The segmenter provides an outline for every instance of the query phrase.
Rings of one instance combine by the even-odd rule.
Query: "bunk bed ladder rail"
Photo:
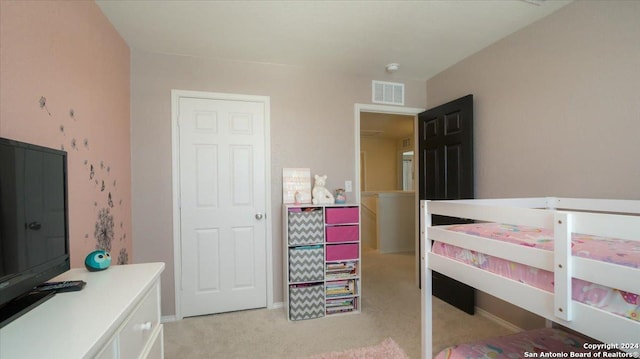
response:
[[[573,227],[572,214],[565,212],[559,211],[554,213],[554,283],[554,315],[565,321],[571,321],[573,317],[572,292],[572,278],[573,268],[572,261],[571,242]]]
[[[420,233],[420,246],[421,250],[420,257],[422,262],[420,266],[421,276],[421,332],[422,336],[421,341],[421,357],[425,359],[431,359],[433,354],[432,317],[432,274],[428,264],[428,252],[431,252],[431,246],[428,240],[426,231],[432,225],[431,216],[427,209],[429,200],[420,200],[420,207],[419,223]]]

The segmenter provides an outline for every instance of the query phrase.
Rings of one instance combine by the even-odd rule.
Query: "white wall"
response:
[[[411,191],[376,192],[377,202],[377,229],[378,249],[380,253],[388,253],[409,252],[414,251],[416,240],[415,236],[417,232],[415,224],[416,210],[416,201],[415,192]]]

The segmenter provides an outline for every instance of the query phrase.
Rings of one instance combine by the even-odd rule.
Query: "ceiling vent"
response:
[[[396,105],[404,105],[404,84],[400,83],[397,83],[378,81],[373,80],[372,83],[372,102],[374,103]]]

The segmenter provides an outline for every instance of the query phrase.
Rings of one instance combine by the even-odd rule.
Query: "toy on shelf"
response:
[[[329,190],[325,187],[327,176],[325,175],[321,176],[315,175],[315,181],[314,186],[312,190],[312,197],[313,195],[312,204],[334,204],[335,200],[334,197]]]
[[[97,271],[101,271],[106,269],[110,266],[111,262],[111,257],[108,251],[102,250],[95,250],[87,255],[85,259],[85,266],[87,270],[92,272]]]

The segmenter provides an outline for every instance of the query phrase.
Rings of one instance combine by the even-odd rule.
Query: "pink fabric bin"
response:
[[[355,259],[359,257],[359,248],[358,244],[354,243],[355,244],[346,244],[326,245],[326,260],[331,261],[351,259]]]
[[[359,207],[339,207],[337,208],[326,208],[326,224],[336,224],[355,223],[359,222]]]
[[[332,226],[326,228],[326,242],[344,242],[359,241],[359,226],[351,225],[347,225],[345,226]]]

